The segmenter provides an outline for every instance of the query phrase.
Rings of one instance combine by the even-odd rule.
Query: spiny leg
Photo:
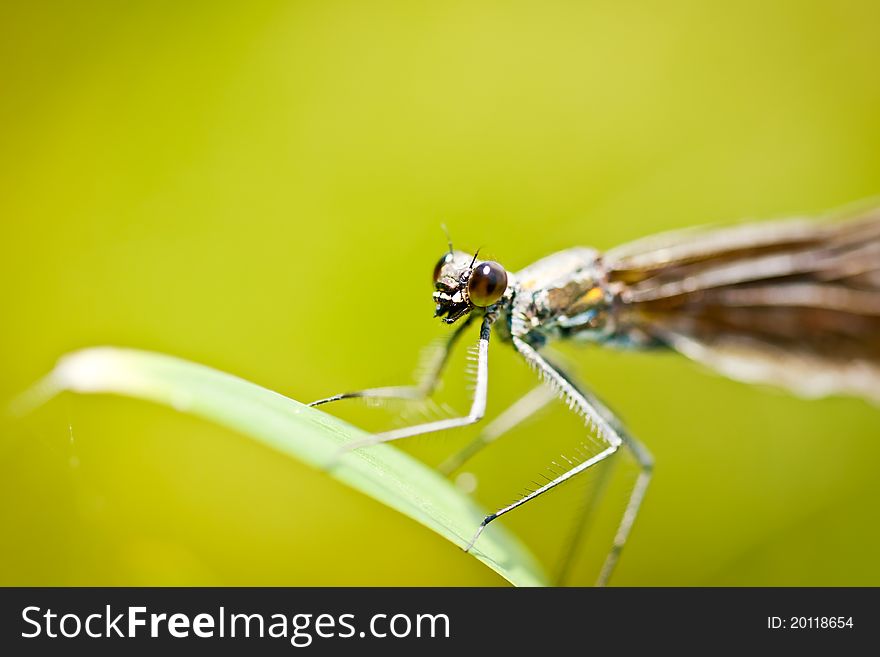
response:
[[[639,472],[631,490],[630,495],[614,537],[612,545],[608,553],[596,582],[596,586],[605,586],[614,570],[622,550],[627,540],[651,479],[653,467],[653,458],[645,447],[622,427],[612,416],[613,422],[623,440],[623,445],[634,458],[639,468]],[[557,583],[562,584],[574,563],[577,547],[595,511],[596,506],[609,479],[613,464],[609,463],[605,468],[601,469],[593,491],[579,518],[561,559],[557,573]]]
[[[457,327],[447,339],[440,350],[435,354],[426,371],[417,385],[380,387],[338,394],[311,402],[308,406],[317,406],[341,400],[355,398],[390,399],[402,399],[416,401],[429,397],[435,390],[456,343],[473,321],[473,315],[470,315]]]
[[[482,321],[478,346],[476,383],[471,407],[467,415],[460,417],[445,419],[411,426],[376,434],[364,439],[348,443],[342,447],[340,451],[348,451],[375,444],[423,434],[455,428],[475,423],[482,419],[486,409],[488,386],[488,350],[491,326],[495,319],[494,315],[486,314]]]
[[[515,348],[539,373],[543,379],[560,393],[570,403],[571,407],[586,419],[588,424],[595,428],[598,438],[607,446],[591,457],[579,463],[571,462],[571,468],[518,500],[488,516],[482,521],[475,534],[465,549],[469,550],[489,523],[499,517],[532,500],[615,453],[623,440],[616,430],[590,402],[586,396],[563,374],[549,363],[533,348],[517,336],[512,339]]]
[[[596,582],[597,586],[605,586],[611,576],[637,516],[652,476],[654,462],[652,456],[645,446],[628,431],[615,413],[611,411],[605,403],[600,400],[586,388],[583,392],[594,405],[598,411],[615,429],[622,438],[624,446],[633,457],[639,468],[639,473],[631,491],[628,501],[614,538],[612,546],[607,556]]]
[[[634,523],[652,475],[653,459],[649,452],[636,438],[632,436],[608,406],[587,388],[579,385],[579,390],[595,409],[617,433],[623,441],[623,445],[631,453],[639,468],[639,473],[632,489],[609,551],[596,582],[596,586],[605,586],[614,569]],[[596,483],[596,487],[577,524],[574,534],[562,559],[558,571],[557,582],[562,583],[573,563],[577,545],[593,513],[609,477],[611,469],[610,463],[598,473],[600,478]],[[573,382],[573,378],[556,367],[569,381]]]
[[[564,585],[571,570],[574,565],[579,547],[582,539],[593,519],[598,505],[603,496],[615,463],[614,459],[603,462],[597,470],[597,474],[591,490],[585,503],[578,513],[574,526],[566,540],[564,548],[556,567],[555,582],[558,587]]]
[[[611,546],[596,581],[596,586],[603,586],[607,585],[630,533],[652,476],[653,460],[650,454],[642,444],[626,432],[621,432],[624,447],[632,454],[640,469],[618,526]],[[604,491],[611,473],[613,463],[608,463],[599,473],[594,489],[585,507],[581,512],[577,522],[558,566],[556,578],[557,585],[562,585],[574,563],[578,545],[595,512],[596,506]]]
[[[556,397],[554,391],[547,386],[541,384],[527,393],[498,415],[495,419],[488,423],[476,438],[457,452],[453,454],[438,466],[438,470],[444,475],[448,475],[459,468],[480,451],[498,438],[542,409]]]
[[[653,468],[653,458],[648,450],[637,440],[627,433],[623,434],[625,448],[629,450],[640,467],[640,471],[632,490],[627,504],[615,535],[611,549],[608,554],[596,582],[596,586],[605,586],[609,579],[619,559],[620,554],[626,542],[636,518],[652,476]]]

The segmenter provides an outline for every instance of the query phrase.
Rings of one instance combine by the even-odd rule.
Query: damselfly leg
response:
[[[507,506],[500,509],[484,518],[465,550],[471,548],[489,523],[549,491],[565,481],[614,454],[623,441],[617,432],[595,409],[577,387],[560,372],[551,365],[534,349],[518,337],[513,337],[514,347],[539,374],[541,378],[565,398],[579,414],[595,425],[597,434],[604,447],[601,451],[579,463],[572,463],[572,467],[533,491]]]
[[[580,462],[570,462],[572,467],[542,486],[509,505],[486,517],[483,521],[466,549],[470,548],[490,522],[534,499],[569,479],[608,458],[622,445],[629,449],[640,466],[641,470],[617,530],[612,547],[600,573],[597,584],[602,585],[607,583],[629,534],[650,480],[652,461],[648,452],[620,429],[620,425],[605,407],[589,393],[585,394],[570,378],[551,364],[532,347],[521,339],[514,337],[513,342],[515,348],[549,385],[566,399],[573,409],[582,416],[595,428],[597,436],[604,446],[599,452]]]
[[[545,385],[541,385],[534,388],[512,404],[489,423],[485,427],[475,439],[453,454],[438,466],[438,470],[445,475],[449,475],[461,467],[483,449],[500,437],[522,423],[548,405],[556,396],[552,389]]]
[[[653,458],[648,450],[638,441],[628,434],[623,434],[624,445],[630,452],[638,464],[640,470],[632,489],[623,515],[617,529],[613,543],[597,579],[597,586],[604,586],[608,581],[616,565],[639,511],[652,476],[653,468]]]
[[[616,463],[616,459],[607,459],[599,467],[595,469],[596,475],[591,488],[587,491],[583,505],[577,513],[569,534],[566,538],[554,572],[554,580],[558,587],[565,585],[575,565],[584,535],[588,532],[612,474]]]
[[[394,386],[373,388],[345,393],[338,394],[311,402],[308,406],[317,406],[332,402],[348,399],[360,398],[369,399],[401,399],[415,401],[419,401],[431,396],[438,384],[456,343],[473,321],[473,316],[469,316],[453,331],[443,344],[440,350],[435,352],[418,384],[406,386]]]
[[[476,381],[474,393],[469,412],[464,416],[451,418],[429,422],[375,434],[362,440],[353,441],[341,447],[341,451],[349,451],[372,445],[396,440],[413,436],[466,426],[477,422],[484,416],[487,402],[488,382],[488,349],[492,323],[496,317],[488,314],[483,317],[478,345]]]
[[[484,529],[490,522],[537,497],[612,455],[622,444],[631,451],[641,470],[616,533],[613,544],[600,573],[598,584],[604,585],[610,576],[628,536],[650,479],[652,461],[646,450],[625,432],[612,413],[598,399],[575,384],[569,376],[553,365],[520,338],[513,338],[515,348],[540,374],[545,383],[521,398],[500,415],[471,443],[447,461],[442,468],[446,474],[459,467],[484,447],[547,405],[557,394],[561,394],[578,414],[584,417],[594,427],[603,447],[599,452],[579,462],[569,460],[571,468],[515,502],[489,515],[483,520],[465,549],[470,550]],[[478,422],[485,414],[488,389],[488,347],[494,315],[487,315],[482,319],[477,356],[477,378],[470,411],[464,416],[425,423],[376,434],[366,439],[349,443],[342,447],[343,452],[409,437],[466,426]],[[414,387],[381,388],[335,396],[317,403],[356,397],[401,397],[399,390],[429,389]],[[462,324],[449,340],[437,367],[433,369],[430,390],[435,387],[454,343],[466,327]],[[559,577],[564,577],[572,560],[570,553],[563,564]],[[589,502],[583,514],[591,515],[593,502]]]
[[[575,384],[573,378],[555,365],[550,365],[558,372],[576,386],[593,407],[617,433],[623,441],[623,446],[635,461],[639,471],[630,493],[628,501],[616,531],[611,547],[597,579],[597,586],[604,586],[612,574],[636,518],[652,475],[653,467],[653,458],[647,448],[630,433],[616,415],[598,397],[582,384]],[[573,565],[579,543],[591,520],[612,471],[610,460],[599,472],[595,487],[581,512],[558,565],[556,579],[559,584],[564,582]]]

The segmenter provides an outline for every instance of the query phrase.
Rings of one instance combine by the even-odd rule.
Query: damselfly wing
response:
[[[874,209],[844,221],[792,220],[684,230],[643,239],[605,252],[579,247],[552,254],[512,275],[501,264],[450,248],[434,268],[435,315],[456,328],[420,385],[371,389],[318,400],[314,405],[352,397],[421,398],[432,394],[455,342],[477,318],[480,322],[476,387],[469,414],[378,434],[368,440],[348,445],[348,449],[476,423],[485,415],[488,380],[488,347],[492,328],[535,369],[545,384],[585,419],[592,449],[571,460],[553,479],[485,518],[465,549],[470,549],[487,524],[626,448],[641,468],[597,583],[606,583],[628,536],[651,477],[652,460],[648,452],[589,390],[545,357],[544,347],[557,340],[582,341],[615,348],[674,350],[729,377],[752,383],[777,384],[803,396],[856,395],[880,403],[880,210]],[[502,412],[473,443],[447,461],[445,470],[452,470],[494,439],[545,405],[551,396],[539,387]]]
[[[619,322],[629,330],[643,334],[733,378],[754,383],[768,383],[783,386],[802,396],[816,397],[834,394],[858,395],[880,403],[880,210],[843,222],[790,221],[762,224],[749,224],[706,232],[687,231],[614,249],[604,258],[610,284],[620,288]]]

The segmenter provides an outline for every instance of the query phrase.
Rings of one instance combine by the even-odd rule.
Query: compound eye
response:
[[[477,265],[471,274],[467,284],[468,298],[471,304],[480,307],[487,307],[497,302],[505,292],[507,285],[507,274],[505,270],[499,263],[492,261],[485,261]]]
[[[435,266],[433,273],[433,280],[435,283],[439,281],[440,274],[442,269],[444,265],[452,259],[452,253],[445,253],[440,259]]]

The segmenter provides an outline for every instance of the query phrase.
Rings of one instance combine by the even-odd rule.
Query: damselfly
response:
[[[552,254],[513,274],[500,264],[450,247],[433,269],[435,316],[456,327],[425,378],[416,386],[376,388],[321,399],[312,405],[348,398],[423,398],[433,393],[454,345],[471,324],[480,323],[475,388],[469,414],[376,434],[371,439],[346,445],[349,449],[472,424],[482,419],[487,407],[489,334],[494,326],[500,341],[510,344],[541,377],[543,384],[502,413],[478,439],[445,463],[450,472],[499,435],[542,408],[551,398],[548,389],[565,399],[571,409],[585,419],[593,450],[567,462],[554,478],[483,519],[466,549],[470,549],[488,524],[624,449],[630,452],[640,468],[597,583],[606,584],[633,525],[652,475],[652,456],[588,389],[548,359],[543,347],[557,340],[579,341],[626,349],[671,349],[739,381],[776,384],[802,396],[857,395],[880,403],[880,210],[873,209],[842,221],[795,219],[710,229],[699,228],[658,235],[601,253],[589,248],[574,248]]]

